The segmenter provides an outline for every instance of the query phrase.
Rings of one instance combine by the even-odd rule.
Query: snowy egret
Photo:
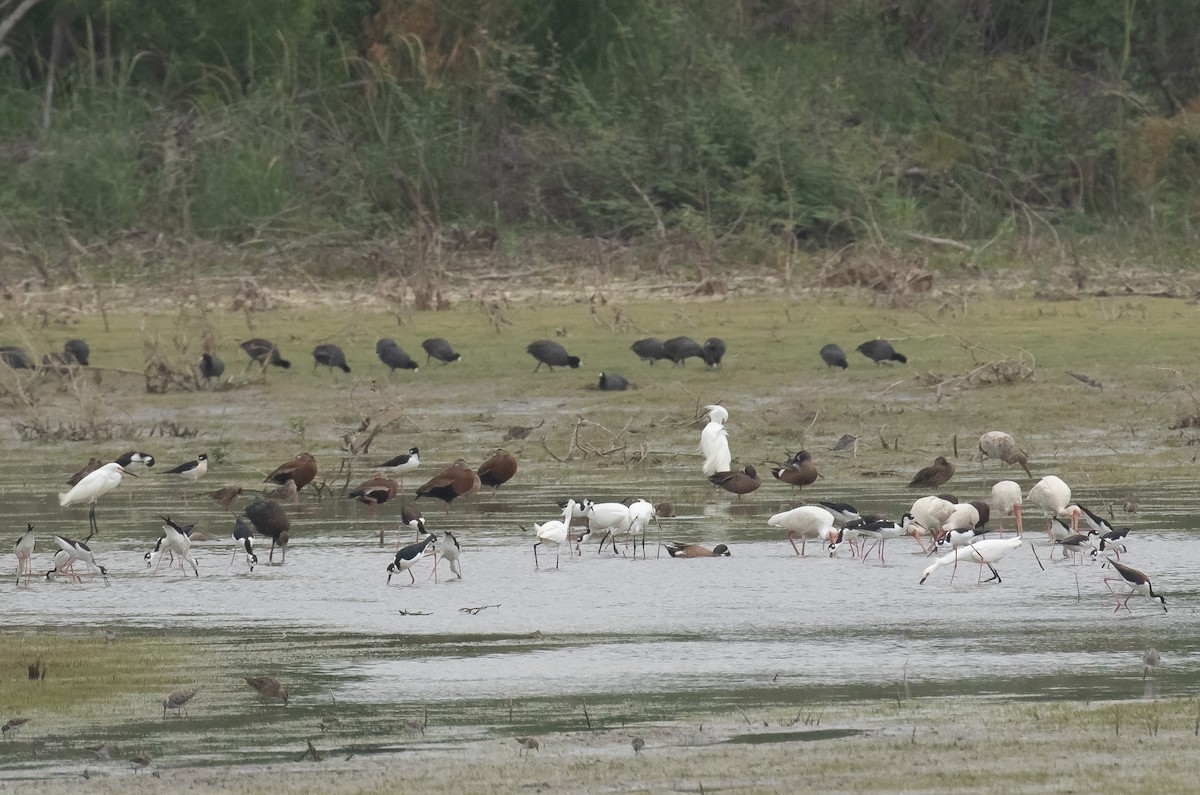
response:
[[[710,420],[701,432],[700,449],[704,457],[702,471],[707,478],[721,472],[729,471],[732,459],[728,441],[728,434],[725,425],[730,415],[725,408],[719,405],[710,405],[705,407]]]
[[[98,533],[98,529],[95,517],[96,503],[98,499],[119,486],[124,475],[136,476],[116,462],[110,462],[100,467],[83,478],[67,492],[59,494],[60,507],[65,507],[87,503],[89,507],[89,524],[92,534]]]

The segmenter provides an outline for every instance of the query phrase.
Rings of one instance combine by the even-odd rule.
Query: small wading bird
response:
[[[392,339],[388,338],[382,338],[376,342],[376,352],[378,357],[389,369],[389,376],[397,369],[405,369],[415,371],[419,370],[419,364]]]
[[[95,517],[96,503],[99,498],[118,487],[121,483],[124,475],[136,476],[116,462],[109,462],[84,477],[67,492],[59,494],[60,507],[66,507],[85,503],[89,505],[89,525],[92,536],[99,531]]]
[[[313,349],[312,353],[314,360],[314,373],[318,366],[325,366],[331,369],[337,368],[348,374],[352,371],[347,363],[344,352],[337,344],[319,344]]]
[[[205,475],[208,469],[208,457],[206,453],[202,453],[194,460],[186,462],[164,472],[164,474],[172,475],[176,475],[185,480],[194,482]]]
[[[194,555],[190,552],[191,540],[181,527],[172,521],[169,517],[161,516],[163,522],[162,529],[165,535],[166,543],[174,555],[179,557],[180,570],[186,574],[184,566],[185,560],[193,569],[196,577],[198,577],[198,566]]]
[[[17,560],[16,585],[20,585],[22,575],[24,575],[26,587],[28,587],[32,574],[32,554],[35,544],[34,525],[27,522],[27,529],[18,539],[14,546],[14,550]]]
[[[295,458],[280,465],[264,478],[264,482],[271,482],[281,486],[291,481],[298,491],[314,480],[318,472],[318,467],[315,459],[309,452],[298,454]]]
[[[544,339],[532,342],[527,347],[526,351],[538,361],[533,372],[537,372],[544,363],[552,372],[554,367],[565,367],[578,368],[583,363],[579,357],[568,354],[567,350],[559,343]]]
[[[46,573],[45,578],[48,582],[58,575],[62,575],[66,577],[69,582],[81,583],[81,578],[74,570],[75,557],[65,549],[61,549],[55,553],[53,560],[53,568]]]
[[[686,544],[668,543],[663,545],[671,557],[694,558],[732,556],[726,544],[719,544],[711,549],[696,544]]]
[[[235,523],[232,535],[234,542],[242,546],[245,550],[246,562],[251,573],[258,561],[253,549],[253,529],[234,514]],[[236,558],[237,552],[235,548],[230,566]]]
[[[710,405],[705,407],[710,419],[701,433],[700,450],[704,457],[702,470],[705,477],[711,477],[720,472],[730,471],[731,455],[728,440],[728,434],[725,425],[730,415],[725,408],[719,405]]]
[[[1140,571],[1110,558],[1107,562],[1112,565],[1119,575],[1121,579],[1105,577],[1104,582],[1113,594],[1111,582],[1123,582],[1131,589],[1123,601],[1118,597],[1117,605],[1114,612],[1118,612],[1122,607],[1131,612],[1127,604],[1134,594],[1140,594],[1150,599],[1159,601],[1164,611],[1167,612],[1166,599],[1162,594],[1156,593],[1149,577]]]
[[[271,700],[281,700],[286,707],[289,699],[287,689],[276,679],[270,676],[245,677],[246,684],[257,691],[264,703]]]
[[[1010,466],[1016,464],[1020,466],[1028,476],[1032,476],[1029,468],[1026,454],[1018,448],[1013,437],[1009,433],[998,431],[990,431],[982,435],[978,443],[980,454],[981,471],[983,467],[983,462],[989,458],[998,458],[1005,464]]]
[[[268,559],[269,563],[273,561],[273,550],[277,544],[281,550],[281,564],[285,562],[286,549],[290,539],[290,523],[282,506],[278,502],[259,495],[243,511],[259,535],[273,539]]]
[[[979,576],[982,579],[982,569],[986,564],[993,576],[981,582],[988,582],[995,580],[998,584],[1002,582],[999,574],[993,564],[1024,543],[1022,538],[1015,537],[1008,539],[985,539],[960,549],[956,549],[939,558],[923,571],[920,583],[921,585],[940,567],[951,564],[957,565],[958,560],[977,562],[981,565]]]
[[[451,344],[445,338],[431,338],[424,340],[421,344],[427,355],[427,365],[431,358],[436,359],[446,364],[458,361],[463,357],[457,352],[455,352]]]
[[[443,533],[443,542],[441,553],[442,559],[447,562],[451,570],[458,579],[462,579],[460,564],[461,552],[461,546],[455,535],[448,530]]]
[[[563,518],[559,520],[551,520],[539,525],[535,523],[533,527],[537,539],[533,546],[533,550],[535,558],[535,570],[539,569],[539,564],[537,552],[538,547],[543,544],[552,544],[556,550],[556,570],[559,566],[560,546],[567,542],[571,519],[578,503],[573,499],[568,499],[563,508]]]
[[[398,572],[409,572],[411,580],[411,584],[415,584],[415,577],[411,570],[424,556],[427,548],[434,544],[436,536],[430,533],[419,542],[402,548],[396,552],[393,562],[388,564],[387,569],[388,574],[386,583],[390,584],[391,576]]]
[[[14,734],[31,720],[27,718],[15,718],[7,720],[0,729],[0,733],[6,736],[10,734]]]
[[[55,535],[55,539],[62,551],[66,552],[73,560],[67,565],[74,571],[74,561],[82,561],[89,571],[98,570],[107,586],[108,583],[107,570],[95,560],[94,554],[87,543],[91,536],[83,541],[77,541],[68,537]]]
[[[175,710],[177,717],[181,715],[187,715],[186,705],[197,695],[199,688],[188,691],[177,691],[170,693],[166,699],[162,702],[163,708],[163,717],[166,717],[168,710]]]
[[[403,477],[405,473],[413,471],[420,466],[419,449],[413,446],[407,453],[400,454],[377,466],[378,469],[390,470],[397,475],[400,493],[404,493]]]

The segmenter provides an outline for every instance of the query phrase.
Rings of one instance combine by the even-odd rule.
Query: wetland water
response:
[[[1025,522],[1046,571],[1041,570],[1028,544],[996,564],[1004,583],[976,586],[977,566],[944,567],[919,586],[920,573],[930,562],[908,538],[888,542],[886,565],[852,559],[846,546],[831,560],[812,542],[803,560],[766,520],[790,494],[772,481],[740,501],[691,486],[671,492],[695,467],[654,465],[653,474],[617,469],[562,483],[551,465],[530,465],[508,486],[456,501],[448,517],[437,502],[419,501],[432,532],[453,531],[463,545],[461,581],[442,564],[435,584],[428,559],[417,566],[415,586],[401,572],[387,586],[385,569],[398,538],[395,502],[370,519],[364,506],[338,497],[306,495],[292,508],[292,539],[285,566],[261,565],[250,573],[228,537],[233,518],[202,496],[172,513],[223,539],[194,545],[201,577],[182,576],[178,568],[147,571],[142,557],[157,537],[161,505],[179,506],[170,479],[146,472],[101,500],[93,549],[110,574],[111,587],[92,577],[80,585],[36,579],[30,589],[16,588],[6,575],[4,626],[9,630],[65,633],[95,644],[99,626],[113,627],[120,637],[164,634],[218,657],[219,667],[178,672],[179,687],[203,687],[187,720],[162,722],[157,700],[130,705],[119,717],[73,716],[32,760],[25,754],[0,756],[0,777],[78,773],[79,746],[115,735],[170,753],[173,765],[295,758],[294,737],[306,736],[336,700],[343,740],[361,753],[465,741],[489,729],[576,727],[579,702],[616,722],[664,721],[722,706],[805,705],[832,699],[895,699],[899,693],[1097,700],[1192,694],[1198,681],[1195,572],[1200,556],[1191,527],[1191,481],[1166,479],[1139,492],[1144,513],[1116,519],[1134,527],[1127,556],[1168,598],[1169,614],[1141,596],[1130,601],[1132,613],[1115,614],[1099,564],[1052,561],[1042,522],[1030,509]],[[675,500],[679,517],[663,520],[663,539],[732,547],[730,558],[681,560],[658,554],[651,529],[647,560],[597,553],[594,535],[577,558],[542,547],[540,572],[534,569],[530,523],[554,518],[557,499],[585,494],[599,501],[634,496]],[[9,460],[0,474],[6,516],[37,524],[36,573],[50,569],[51,534],[86,535],[86,509],[60,510],[52,498],[62,473]],[[892,478],[810,490],[805,497],[851,501],[862,511],[899,515],[916,496]],[[239,677],[267,672],[285,681],[293,695],[289,707],[258,708]],[[999,476],[963,467],[951,485],[961,497],[982,496]],[[431,713],[445,734],[397,738],[397,726]],[[263,741],[265,717],[296,727],[290,744]],[[1164,670],[1144,683],[1141,654],[1152,645],[1164,655]],[[211,477],[188,490],[199,495],[221,484]],[[387,528],[387,547],[378,547],[379,527]],[[496,604],[471,616],[461,609]],[[265,564],[267,544],[255,548]]]

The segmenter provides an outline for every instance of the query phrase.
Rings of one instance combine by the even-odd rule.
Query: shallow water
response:
[[[1144,513],[1115,522],[1134,526],[1127,561],[1151,575],[1171,611],[1138,596],[1118,615],[1095,561],[1076,565],[1054,558],[1044,534],[1028,532],[1044,570],[1029,543],[996,564],[1004,582],[977,585],[978,566],[945,567],[920,586],[921,571],[931,562],[909,538],[887,543],[886,562],[852,559],[846,546],[832,560],[813,542],[802,559],[766,520],[791,494],[771,481],[738,502],[691,484],[690,469],[656,466],[647,472],[614,470],[567,483],[533,467],[499,491],[457,501],[447,516],[438,504],[421,502],[431,531],[453,530],[463,545],[461,581],[441,564],[435,584],[429,559],[387,584],[385,568],[398,540],[395,505],[383,506],[375,520],[357,502],[305,494],[292,514],[292,540],[285,565],[261,565],[250,573],[230,540],[195,544],[199,578],[167,567],[147,571],[142,557],[158,536],[157,514],[165,510],[226,539],[233,521],[202,496],[183,506],[165,479],[146,473],[101,500],[93,551],[109,571],[110,587],[91,576],[80,585],[36,579],[28,590],[5,579],[5,627],[86,632],[105,624],[123,633],[165,633],[182,638],[202,638],[268,666],[279,660],[294,692],[289,719],[311,722],[333,701],[357,719],[356,753],[396,747],[391,741],[364,742],[362,736],[428,709],[461,728],[441,741],[461,741],[470,724],[495,724],[513,702],[611,704],[611,718],[629,698],[650,705],[640,718],[664,719],[722,704],[807,704],[830,698],[895,699],[908,695],[987,694],[1005,697],[1107,699],[1190,694],[1200,680],[1195,622],[1200,545],[1191,529],[1192,481],[1166,480],[1139,491]],[[534,568],[531,523],[554,518],[557,499],[583,493],[599,501],[630,496],[675,500],[679,517],[662,520],[662,539],[731,546],[730,558],[679,560],[658,552],[655,529],[647,541],[648,559],[598,552],[594,535],[579,557],[542,548]],[[86,509],[61,510],[51,496],[62,473],[8,463],[0,471],[0,501],[12,527],[31,520],[40,532],[34,571],[50,569],[51,533],[86,536]],[[205,719],[187,721],[189,734],[219,725],[221,739],[176,750],[176,761],[202,765],[245,756],[239,742],[262,719],[235,698],[212,694]],[[804,496],[854,502],[862,512],[900,514],[915,496],[903,488],[865,480]],[[961,496],[983,495],[994,478],[964,472],[952,483]],[[1143,682],[1142,652],[1154,645],[1165,660],[1159,675]],[[514,722],[558,720],[562,711],[527,708]],[[121,730],[152,736],[162,724],[149,722]],[[8,760],[0,770],[28,770],[29,761]],[[257,754],[285,753],[259,740]],[[188,490],[198,494],[220,485],[207,481]],[[379,528],[387,528],[387,547],[378,546]],[[472,616],[462,609],[494,604]],[[44,756],[47,770],[62,754]]]

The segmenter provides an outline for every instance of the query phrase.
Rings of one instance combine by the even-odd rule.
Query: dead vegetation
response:
[[[915,254],[905,254],[889,251],[879,251],[868,257],[854,247],[848,247],[839,252],[838,256],[821,267],[818,273],[818,283],[825,287],[864,287],[879,293],[900,294],[926,293],[932,290],[934,282],[933,273],[927,268],[924,258]]]

